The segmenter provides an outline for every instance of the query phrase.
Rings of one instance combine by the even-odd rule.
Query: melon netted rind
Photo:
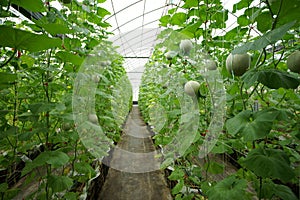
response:
[[[249,56],[246,52],[246,54],[231,54],[227,57],[226,62],[226,67],[227,71],[231,74],[233,74],[236,76],[242,76],[247,70],[250,66],[251,60],[250,54]]]
[[[185,54],[189,54],[193,47],[193,45],[191,41],[189,40],[181,40],[180,44],[179,46],[181,51]]]
[[[291,69],[289,70],[296,73],[300,73],[300,51],[298,50],[294,52],[287,58],[287,63],[288,69]]]
[[[188,81],[184,86],[184,90],[186,94],[192,97],[193,97],[197,96],[199,88],[200,88],[200,84],[196,81]]]

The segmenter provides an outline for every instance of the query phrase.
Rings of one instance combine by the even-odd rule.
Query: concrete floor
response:
[[[172,199],[169,188],[167,186],[163,171],[159,170],[160,161],[154,156],[156,155],[154,146],[151,139],[151,134],[147,129],[146,125],[141,118],[139,110],[137,106],[133,106],[132,110],[128,117],[124,130],[124,134],[121,141],[113,153],[109,171],[106,180],[100,193],[99,200],[170,200]]]

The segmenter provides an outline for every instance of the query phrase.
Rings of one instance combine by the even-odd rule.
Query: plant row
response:
[[[164,160],[161,167],[172,171],[168,179],[176,183],[172,189],[173,199],[299,199],[299,161],[300,155],[299,138],[299,83],[299,22],[295,16],[299,16],[295,8],[300,6],[300,1],[287,2],[279,0],[254,2],[242,0],[235,4],[232,11],[225,9],[220,1],[186,1],[168,12],[160,21],[166,28],[159,36],[160,41],[146,67],[142,80],[139,97],[139,103],[143,116],[155,132],[154,141],[161,149]],[[236,15],[237,27],[228,27],[225,23],[230,15]],[[228,175],[228,162],[216,158],[224,156],[236,167],[235,172]],[[222,179],[213,179],[215,174],[220,175]],[[223,30],[222,34],[215,33]]]
[[[110,13],[101,7],[102,1],[84,1],[80,3],[76,1],[61,3],[61,10],[52,6],[52,1],[26,1],[0,1],[0,54],[1,58],[0,69],[0,142],[0,199],[22,198],[27,199],[75,199],[87,197],[91,180],[101,175],[101,159],[108,154],[110,147],[119,140],[122,127],[131,105],[131,86],[123,66],[123,59],[106,39],[109,33],[105,30],[109,25],[103,21],[103,17]],[[8,10],[16,5],[29,11],[40,18],[32,17],[28,20],[20,20]]]

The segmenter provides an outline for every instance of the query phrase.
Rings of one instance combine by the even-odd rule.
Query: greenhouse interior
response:
[[[0,200],[50,200],[54,199],[77,200],[294,200],[300,199],[300,7],[300,0],[0,0]]]

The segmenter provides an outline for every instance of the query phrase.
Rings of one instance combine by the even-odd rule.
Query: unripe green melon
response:
[[[197,96],[199,88],[200,88],[200,84],[196,81],[188,81],[184,86],[184,90],[186,94],[192,97],[193,97]]]
[[[206,68],[209,70],[216,70],[217,69],[217,65],[215,61],[211,60],[206,63]]]
[[[193,45],[191,41],[189,40],[181,40],[180,44],[180,48],[183,53],[187,55],[187,53],[188,55],[193,47]]]
[[[298,50],[294,52],[287,58],[287,65],[290,70],[290,71],[298,73],[300,73],[300,51]]]
[[[167,51],[169,52],[165,53],[165,55],[168,60],[172,60],[173,58],[174,57],[178,54],[174,51]]]
[[[100,81],[100,77],[97,75],[93,75],[93,77],[92,77],[94,82],[97,83]]]
[[[88,120],[92,123],[97,124],[98,122],[98,118],[96,114],[89,114],[88,116]]]
[[[236,76],[240,76],[244,74],[250,66],[251,60],[250,55],[246,54],[231,54],[227,57],[226,62],[226,67],[227,71],[231,74],[233,74]]]

